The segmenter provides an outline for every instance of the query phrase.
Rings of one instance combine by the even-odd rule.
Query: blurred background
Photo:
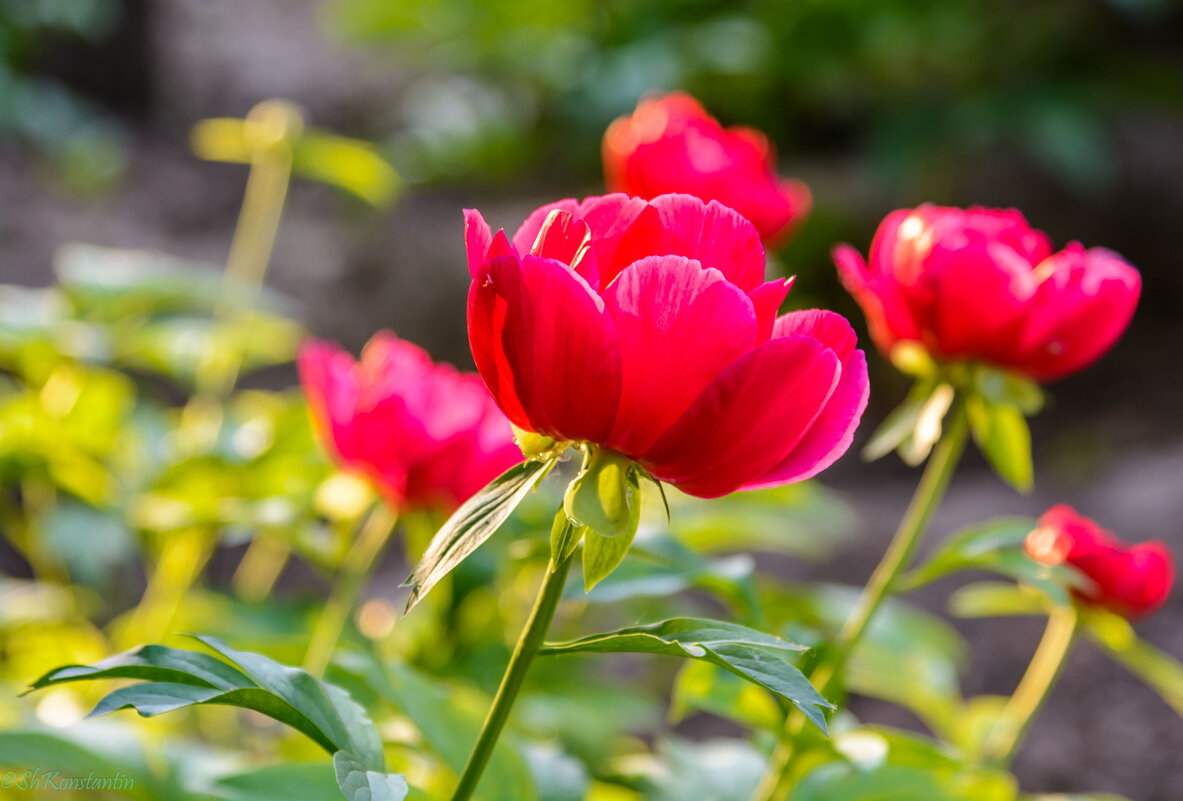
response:
[[[0,283],[45,286],[53,282],[55,253],[68,242],[157,250],[197,262],[224,263],[246,180],[244,167],[198,160],[190,146],[190,129],[205,117],[242,117],[264,98],[288,98],[311,124],[374,143],[405,182],[397,202],[378,209],[319,183],[294,182],[267,278],[308,330],[356,350],[377,328],[388,327],[450,362],[468,366],[461,208],[478,206],[494,226],[514,227],[533,208],[554,198],[602,193],[599,137],[646,92],[685,88],[724,123],[758,126],[777,144],[781,173],[804,179],[814,194],[814,210],[791,242],[775,256],[775,268],[800,276],[790,303],[836,307],[862,327],[861,315],[838,286],[827,252],[839,240],[865,248],[879,219],[893,208],[926,202],[1017,206],[1059,246],[1072,239],[1116,249],[1142,270],[1145,287],[1139,313],[1122,343],[1097,366],[1051,388],[1052,405],[1033,421],[1038,489],[1025,498],[1000,485],[972,456],[935,523],[934,535],[996,513],[1035,513],[1064,500],[1131,540],[1161,538],[1183,554],[1183,427],[1178,424],[1183,293],[1178,243],[1183,203],[1183,4],[1170,0],[836,0],[761,1],[568,0],[0,0]],[[1176,801],[1183,782],[1183,723],[1156,695],[1086,648],[1080,648],[1016,767],[1027,789],[1110,789],[1144,801]],[[824,477],[861,515],[861,536],[822,566],[781,559],[769,564],[791,576],[861,582],[876,562],[916,477],[894,458],[866,466],[852,453]],[[1038,640],[1038,620],[959,622],[973,646],[966,691],[1009,693]],[[1183,599],[1178,596],[1141,630],[1150,641],[1183,658]],[[901,399],[907,385],[879,359],[874,359],[872,404],[863,436]],[[295,373],[281,366],[251,379],[265,386],[290,386]],[[897,710],[866,703],[856,713],[907,726]]]

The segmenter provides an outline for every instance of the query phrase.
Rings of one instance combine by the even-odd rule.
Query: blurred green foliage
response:
[[[789,152],[852,148],[887,185],[942,172],[959,156],[1001,146],[1017,150],[1079,189],[1095,189],[1111,175],[1112,159],[1105,127],[1115,111],[1150,107],[1179,113],[1181,69],[1158,32],[1183,12],[1175,0],[980,0],[952,3],[936,0],[679,1],[654,0],[549,2],[510,0],[332,0],[326,10],[326,25],[351,41],[383,48],[417,74],[400,98],[405,129],[394,137],[400,164],[413,165],[430,177],[520,177],[522,168],[558,167],[585,180],[597,170],[599,136],[611,118],[629,111],[643,92],[681,88],[698,95],[721,119],[761,127]]]
[[[1,0],[0,5],[0,139],[12,138],[33,146],[57,167],[65,185],[76,191],[94,191],[110,184],[122,171],[125,158],[120,128],[101,107],[83,98],[57,80],[35,71],[36,59],[46,42],[56,36],[96,43],[113,32],[123,11],[121,0]]]

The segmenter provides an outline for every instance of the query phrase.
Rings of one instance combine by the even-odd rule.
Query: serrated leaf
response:
[[[399,774],[390,774],[368,769],[353,755],[346,751],[339,751],[332,756],[338,786],[348,801],[403,801],[410,792],[405,778]]]
[[[1030,431],[1023,413],[1015,406],[991,403],[980,397],[972,397],[967,407],[970,425],[975,441],[997,474],[1007,483],[1021,492],[1029,492],[1033,485],[1033,468]]]
[[[699,618],[676,618],[649,625],[626,628],[569,642],[544,645],[540,653],[552,655],[593,652],[604,653],[639,653],[703,659],[774,692],[792,703],[824,732],[826,724],[821,709],[834,707],[821,697],[801,672],[776,653],[803,651],[804,647],[737,624]]]
[[[553,461],[527,461],[513,466],[465,502],[445,523],[432,540],[423,556],[404,585],[412,588],[406,609],[411,610],[438,582],[496,532],[517,506],[521,503],[553,465]]]

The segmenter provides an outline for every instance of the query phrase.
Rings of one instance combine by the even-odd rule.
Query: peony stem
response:
[[[260,602],[269,596],[290,557],[291,549],[287,542],[276,532],[260,531],[252,540],[231,579],[231,585],[236,593],[245,600],[252,602]]]
[[[312,635],[303,665],[304,669],[316,676],[321,676],[326,669],[360,593],[366,583],[393,531],[397,518],[380,501],[370,514],[346,556],[329,598],[322,611]]]
[[[534,606],[515,647],[496,695],[451,801],[468,801],[474,793],[506,722],[532,660],[541,646],[555,614],[574,557],[573,553],[557,563],[552,558],[547,569]]]
[[[896,579],[911,562],[936,509],[940,504],[965,447],[968,434],[968,423],[963,402],[959,399],[954,402],[947,419],[944,433],[929,459],[916,490],[891,542],[864,589],[851,616],[840,630],[831,659],[818,664],[809,677],[817,690],[824,695],[889,594]],[[795,711],[788,716],[785,735],[774,750],[768,767],[752,797],[752,801],[779,801],[786,798],[793,782],[793,754],[792,738],[805,724],[804,717]]]
[[[1073,605],[1054,610],[1049,616],[1047,627],[1028,668],[1003,711],[1001,718],[988,741],[986,751],[988,757],[1003,766],[1010,765],[1027,731],[1045,702],[1057,680],[1072,649],[1079,623],[1079,614]]]

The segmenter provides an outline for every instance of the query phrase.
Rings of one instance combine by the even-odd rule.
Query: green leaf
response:
[[[513,466],[465,502],[445,523],[432,540],[425,553],[404,585],[412,588],[406,609],[411,610],[438,582],[496,532],[514,510],[536,486],[553,465],[554,461],[527,461]]]
[[[920,380],[913,386],[905,400],[889,414],[871,436],[861,451],[861,457],[868,462],[877,460],[894,450],[912,434],[919,418],[935,387],[931,380]]]
[[[1042,593],[1028,586],[997,582],[976,582],[959,588],[950,596],[948,604],[951,613],[961,618],[979,618],[988,617],[1041,615],[1047,612],[1047,599]]]
[[[1116,661],[1144,682],[1178,713],[1183,717],[1183,665],[1168,654],[1139,639],[1128,621],[1117,614],[1103,610],[1093,609],[1085,613],[1083,632],[1089,639],[1104,650]]]
[[[1071,601],[1069,590],[1082,580],[1075,571],[1059,566],[1045,565],[1029,557],[1023,549],[1025,538],[1037,525],[1031,518],[998,518],[964,529],[945,540],[922,565],[905,574],[899,581],[898,592],[908,592],[955,573],[970,570],[984,570],[1007,576],[1040,591],[1055,605],[1064,605]]]
[[[294,147],[292,169],[299,176],[330,184],[349,192],[377,207],[388,205],[398,194],[401,184],[401,176],[377,151],[370,143],[311,129],[302,135]]]
[[[625,538],[631,540],[636,531],[639,520],[641,497],[636,473],[627,457],[606,448],[594,448],[580,472],[568,487],[564,497],[564,508],[569,519],[577,526],[586,526],[603,538]]]
[[[708,712],[752,728],[778,732],[784,727],[784,713],[767,691],[707,661],[694,660],[686,663],[677,675],[671,696],[670,715],[673,722],[678,722],[694,711]]]
[[[350,751],[363,761],[368,769],[381,770],[384,766],[384,757],[380,739],[365,711],[340,688],[317,679],[302,669],[283,665],[256,653],[236,651],[217,638],[197,634],[195,638],[217,651],[240,668],[261,687],[277,696],[297,710],[328,736],[337,749]]]
[[[967,406],[969,421],[975,441],[997,474],[1007,483],[1021,492],[1029,492],[1033,485],[1033,469],[1030,432],[1025,417],[1020,409],[1012,405],[991,403],[980,396],[972,396]]]
[[[258,654],[234,650],[216,637],[195,637],[234,665],[228,665],[207,654],[151,645],[104,661],[93,666],[70,666],[53,670],[32,684],[37,689],[73,681],[100,678],[140,678],[145,682],[117,689],[100,700],[91,714],[95,716],[130,707],[146,717],[194,705],[207,704],[227,705],[254,710],[302,732],[333,756],[339,786],[349,799],[388,799],[400,801],[408,794],[403,778],[385,773],[385,760],[379,736],[362,708],[341,688],[328,684],[297,668],[285,666]]]
[[[707,619],[676,618],[654,624],[626,628],[565,643],[543,645],[541,653],[553,655],[575,653],[646,653],[706,660],[781,696],[796,706],[821,729],[825,731],[825,718],[820,709],[834,707],[821,697],[800,671],[777,654],[802,651],[804,647],[737,624]]]
[[[1042,389],[1034,382],[1015,374],[978,364],[973,373],[974,386],[978,393],[990,403],[1014,406],[1028,416],[1040,412],[1044,403],[1044,395]]]
[[[333,762],[338,785],[348,801],[403,801],[408,794],[409,790],[406,780],[402,775],[385,773],[368,769],[351,754],[346,751],[339,751],[333,755]]]
[[[146,717],[197,704],[220,704],[251,709],[286,724],[310,737],[330,754],[349,749],[373,769],[382,769],[384,759],[378,735],[360,707],[341,689],[323,682],[300,669],[285,666],[257,654],[235,651],[213,637],[197,638],[236,664],[242,672],[206,654],[152,645],[89,666],[71,666],[55,669],[32,684],[34,690],[74,681],[109,678],[140,678],[146,682],[117,689],[100,700],[91,714],[95,716],[130,707]]]
[[[488,710],[490,699],[482,693],[441,681],[408,665],[396,663],[380,664],[370,655],[355,651],[343,653],[334,666],[404,714],[421,733],[424,744],[458,774],[464,767]],[[482,797],[494,801],[531,801],[538,797],[527,767],[510,733],[505,733],[492,755],[481,785]]]
[[[51,685],[72,681],[112,678],[128,678],[159,682],[169,682],[224,689],[231,689],[252,686],[253,682],[237,669],[205,653],[176,649],[158,645],[147,645],[135,650],[115,655],[92,666],[73,665],[56,668],[31,684],[29,692]]]

